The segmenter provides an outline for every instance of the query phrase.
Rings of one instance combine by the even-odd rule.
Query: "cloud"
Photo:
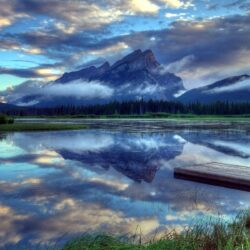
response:
[[[25,78],[41,78],[48,81],[51,80],[55,80],[59,75],[55,73],[53,68],[36,67],[34,68],[21,69],[9,68],[0,67],[0,75],[3,74],[13,75],[18,77]]]
[[[66,84],[50,84],[52,83],[45,84],[44,82],[34,81],[27,81],[20,85],[10,88],[5,91],[0,92],[0,94],[6,101],[11,103],[15,103],[21,106],[28,106],[33,105],[38,103],[44,98],[69,97],[73,97],[79,99],[83,98],[87,100],[92,99],[104,99],[109,98],[113,96],[114,90],[110,87],[102,83],[97,81],[87,82],[83,80],[78,80],[76,81],[70,82]],[[25,101],[21,101],[23,97],[28,97],[33,96],[32,100]]]
[[[215,88],[214,89],[210,91],[206,91],[206,93],[216,93],[231,92],[235,91],[244,90],[250,91],[250,81],[248,77],[247,79],[245,79],[239,82],[237,82],[228,86],[226,86]]]
[[[13,23],[20,18],[32,18],[36,16],[42,16],[51,21],[49,26],[25,30],[21,32],[7,32],[1,35],[0,46],[3,50],[12,50],[31,55],[43,55],[50,59],[62,62],[67,70],[72,71],[79,65],[88,64],[92,61],[100,62],[108,59],[112,62],[129,51],[139,48],[143,50],[150,48],[154,51],[159,62],[173,67],[175,63],[190,55],[194,55],[195,59],[177,72],[183,78],[187,88],[197,87],[234,74],[248,73],[250,69],[248,61],[250,50],[249,28],[250,14],[246,13],[222,17],[191,20],[181,20],[177,16],[184,18],[184,13],[177,13],[171,8],[182,9],[191,7],[196,2],[176,0],[147,0],[139,5],[142,1],[109,0],[105,1],[94,1],[90,0],[76,1],[64,1],[54,0],[50,1],[46,0],[39,1],[31,0],[21,1],[14,0],[2,3],[0,15],[3,19],[2,23]],[[150,15],[153,20],[161,10],[167,11],[166,17],[176,19],[166,28],[157,29],[131,32],[128,27],[125,32],[120,32],[119,27],[124,24],[129,16],[144,16],[148,19]],[[43,76],[33,70],[28,69],[25,71],[2,69],[12,74],[35,77]],[[247,1],[235,1],[236,6],[242,7]],[[44,75],[45,80],[53,80],[54,71],[51,76]],[[15,19],[6,22],[11,16]],[[17,12],[20,16],[16,19]],[[185,18],[191,18],[187,14]]]
[[[17,146],[21,147],[25,154],[32,155],[35,149],[42,146],[51,152],[40,152],[41,155],[57,156],[55,152],[64,147],[74,152],[76,148],[80,152],[79,156],[85,155],[95,161],[99,158],[104,159],[98,167],[89,163],[85,156],[82,165],[76,160],[72,161],[67,160],[63,166],[54,171],[55,163],[48,166],[38,165],[40,170],[35,172],[39,180],[21,178],[15,174],[2,185],[0,190],[3,203],[0,209],[0,216],[3,222],[0,231],[0,235],[4,238],[1,242],[5,248],[4,244],[23,244],[56,243],[60,244],[62,239],[73,236],[87,232],[105,232],[123,235],[127,233],[135,233],[136,228],[141,228],[142,238],[146,240],[162,230],[179,229],[179,225],[191,224],[207,216],[215,217],[219,214],[224,214],[223,219],[229,219],[240,208],[249,207],[249,198],[247,193],[205,185],[179,181],[173,178],[173,167],[204,162],[214,159],[230,163],[240,161],[240,157],[225,157],[224,153],[211,149],[211,142],[219,139],[220,145],[228,145],[238,137],[238,142],[231,147],[235,148],[244,147],[249,153],[249,135],[241,136],[223,133],[208,133],[204,131],[198,134],[190,131],[179,131],[177,135],[162,132],[159,126],[156,133],[128,133],[112,132],[95,131],[93,130],[50,133],[15,133],[7,137],[10,144],[8,151],[16,150]],[[153,160],[159,169],[154,181],[150,185],[143,183],[138,184],[123,176],[124,172],[113,171],[112,167],[120,166],[122,160],[123,169],[133,166],[138,167],[138,162],[143,164],[142,168]],[[13,169],[17,164],[16,158],[9,158],[7,169]],[[168,162],[169,152],[179,151],[179,156]],[[15,196],[16,200],[11,209],[8,201]],[[21,185],[13,189],[9,189],[16,180]],[[21,214],[29,210],[32,205],[33,214]],[[244,165],[248,165],[249,159],[240,162]],[[33,171],[29,171],[24,175],[34,175]],[[88,146],[94,147],[93,151],[88,152]],[[99,144],[99,136],[101,140],[101,147],[95,149]],[[105,145],[107,141],[112,141],[112,144]],[[140,123],[137,128],[142,131]],[[183,153],[181,145],[185,146]],[[106,164],[108,159],[111,164]],[[149,158],[149,162],[144,160]],[[2,168],[6,167],[2,163]]]
[[[167,90],[167,87],[161,86],[157,84],[151,84],[147,82],[146,82],[136,85],[134,84],[128,83],[123,86],[120,87],[117,91],[117,95],[124,96],[126,95],[131,96],[135,96],[135,94],[138,98],[139,99],[143,97],[152,96],[157,97],[163,93]],[[164,93],[162,97],[162,98],[164,97]],[[160,99],[159,97],[158,99]]]
[[[133,0],[129,1],[123,0],[118,0],[114,1],[108,0],[104,2],[100,1],[94,2],[90,0],[72,1],[48,0],[44,0],[40,1],[32,0],[21,1],[17,0],[13,0],[4,4],[0,13],[0,26],[9,26],[19,18],[24,17],[28,17],[30,18],[35,15],[48,16],[54,20],[52,22],[54,27],[63,33],[68,34],[76,33],[78,31],[98,29],[123,20],[126,15],[133,15],[156,14],[160,9],[160,4],[153,0]],[[160,2],[167,4],[169,7],[174,8],[187,7],[189,0],[187,3],[177,0],[161,0]]]
[[[21,12],[26,13],[29,15],[42,15],[49,16],[55,19],[55,27],[63,32],[67,33],[71,30],[72,32],[78,29],[95,29],[119,20],[121,19],[122,13],[120,10],[109,5],[105,7],[101,6],[97,4],[87,0],[79,1],[64,1],[54,0],[50,1],[46,0],[38,1],[32,0],[22,1],[18,1],[12,0],[12,6],[15,12]]]
[[[35,1],[37,0],[27,0],[25,1],[13,0],[8,2],[2,3],[0,14],[0,26],[9,26],[15,22],[20,18],[31,18],[34,16],[45,16],[51,18],[52,23],[57,30],[67,34],[77,33],[78,31],[98,29],[102,28],[108,25],[122,21],[126,16],[135,15],[146,15],[157,14],[162,7],[167,8],[188,8],[192,5],[192,1],[170,0],[133,0],[129,1],[125,0],[115,0],[97,1],[87,0],[75,1],[47,0]],[[162,6],[164,3],[166,6]]]
[[[2,222],[2,225],[0,231],[0,236],[1,240],[0,245],[1,247],[5,247],[6,244],[16,244],[20,241],[22,237],[21,233],[19,233],[16,226],[18,223],[22,223],[26,220],[28,216],[23,214],[19,214],[10,207],[5,205],[1,205],[0,208],[0,218]]]
[[[185,79],[185,83],[189,88],[202,86],[213,83],[221,79],[227,78],[232,76],[244,74],[250,74],[250,69],[248,59],[250,55],[250,51],[240,50],[235,53],[225,55],[225,62],[214,62],[209,63],[209,60],[206,65],[204,62],[200,65],[196,62],[195,62],[185,69],[179,73],[179,77],[180,76]]]
[[[29,69],[15,69],[5,68],[1,67],[0,70],[0,74],[8,74],[24,78],[28,78],[39,77],[39,74],[33,70]]]
[[[120,37],[120,40],[124,41],[131,48],[136,48],[147,49],[149,44],[151,48],[154,52],[158,61],[165,65],[173,64],[175,67],[175,62],[180,61],[184,58],[189,59],[190,54],[195,58],[178,72],[179,76],[182,77],[187,88],[192,88],[209,84],[219,79],[231,76],[250,72],[249,58],[250,52],[250,37],[245,34],[250,33],[249,23],[250,21],[250,14],[246,15],[238,15],[221,18],[216,18],[200,20],[178,21],[172,23],[171,28],[134,33],[126,36]],[[153,44],[150,40],[153,36],[155,40]]]
[[[4,17],[0,18],[0,27],[12,25],[10,24],[12,23],[10,19],[6,18],[2,18]]]
[[[161,2],[166,3],[168,7],[173,8],[187,8],[193,6],[192,1],[186,1],[188,0],[183,1],[177,0],[160,0]]]
[[[13,1],[10,1],[6,2],[1,1],[0,16],[0,30],[3,28],[7,27],[11,25],[16,21],[21,18],[26,18],[29,16],[25,13],[21,13],[17,12],[17,14],[13,9]]]
[[[153,3],[149,0],[131,0],[130,2],[131,10],[136,13],[138,12],[145,13],[151,13],[156,14],[159,10],[159,6]]]
[[[244,5],[247,1],[248,0],[237,0],[235,1],[234,1],[230,3],[224,4],[225,9],[226,8],[235,7],[240,7]]]
[[[160,73],[164,74],[168,72],[174,73],[177,74],[182,71],[189,67],[192,62],[194,62],[195,58],[195,56],[193,55],[189,55],[177,61],[171,63],[165,66],[162,66],[160,70]]]
[[[41,54],[43,53],[42,49],[39,48],[34,46],[27,46],[23,45],[18,41],[13,41],[4,39],[0,39],[0,50],[3,51],[7,51],[11,50],[14,51],[18,51],[27,54],[32,54],[36,55]]]
[[[129,47],[126,43],[122,42],[117,42],[119,43],[100,49],[94,49],[87,51],[83,52],[85,53],[89,53],[88,54],[100,56],[111,53],[115,53],[122,50],[130,48]]]
[[[90,99],[95,98],[99,98],[103,99],[111,97],[113,94],[113,89],[97,81],[87,82],[81,81],[83,80],[77,80],[79,81],[74,81],[67,84],[54,84],[46,86],[44,88],[42,91],[44,95],[46,95],[56,97],[68,97],[85,98]]]
[[[167,18],[171,18],[182,17],[186,15],[186,13],[166,13],[165,16]]]

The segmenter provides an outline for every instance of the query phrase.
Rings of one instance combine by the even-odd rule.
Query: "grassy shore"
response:
[[[76,115],[54,116],[40,116],[18,117],[14,117],[17,118],[40,118],[61,119],[159,119],[180,120],[202,121],[217,121],[215,120],[222,121],[250,121],[250,114],[248,115],[205,115],[183,114],[178,114],[158,113],[145,113],[147,114],[137,115],[121,115],[117,114],[109,115]]]
[[[8,132],[35,131],[50,131],[69,130],[76,130],[85,129],[86,127],[85,125],[69,124],[56,124],[40,123],[42,124],[36,123],[16,123],[12,124],[0,124],[0,132]]]
[[[133,250],[250,250],[250,229],[249,231],[250,224],[249,213],[244,213],[237,217],[234,222],[228,223],[218,221],[213,223],[209,222],[198,225],[186,230],[184,233],[180,234],[173,232],[158,240],[152,240],[146,243],[142,244],[140,240],[136,242],[128,238],[120,238],[104,235],[86,235],[73,240],[66,244],[63,248],[63,250]]]

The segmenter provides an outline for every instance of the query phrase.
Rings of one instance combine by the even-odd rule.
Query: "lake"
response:
[[[249,123],[211,123],[208,127],[205,123],[189,122],[184,123],[146,120],[142,121],[91,121],[78,121],[89,125],[88,129],[79,131],[8,133],[0,135],[0,217],[1,221],[0,234],[0,248],[13,245],[26,246],[30,245],[37,246],[42,244],[53,245],[63,244],[67,239],[89,232],[103,233],[112,233],[118,235],[141,235],[145,239],[173,230],[180,232],[186,227],[206,219],[219,218],[230,220],[240,211],[250,207],[250,193],[242,191],[187,181],[174,179],[173,172],[174,167],[186,166],[199,163],[216,162],[234,164],[250,167],[250,136]]]

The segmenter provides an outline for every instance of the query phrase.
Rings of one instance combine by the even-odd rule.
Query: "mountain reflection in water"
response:
[[[226,163],[250,166],[250,134],[245,130],[173,130],[159,131],[153,130],[141,131],[112,130],[99,128],[80,131],[51,132],[35,133],[11,133],[0,136],[0,166],[1,170],[0,183],[0,219],[5,222],[1,224],[0,233],[0,248],[14,244],[24,245],[53,244],[86,232],[106,232],[120,234],[129,233],[134,234],[139,227],[144,237],[174,229],[181,231],[185,225],[191,225],[205,216],[216,217],[221,214],[228,220],[240,210],[250,206],[250,193],[236,190],[173,179],[173,167],[216,161]]]

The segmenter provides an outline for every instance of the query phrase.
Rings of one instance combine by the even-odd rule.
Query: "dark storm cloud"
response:
[[[250,50],[250,37],[245,34],[250,34],[250,26],[249,28],[250,19],[249,15],[242,16],[237,15],[231,17],[197,21],[180,21],[173,23],[171,28],[162,30],[141,32],[135,32],[129,35],[123,36],[117,36],[113,38],[101,40],[93,37],[90,33],[78,33],[70,35],[61,36],[54,32],[49,33],[43,32],[29,32],[15,35],[11,34],[7,35],[12,41],[26,44],[46,50],[51,53],[55,54],[59,57],[65,58],[68,51],[69,54],[81,51],[102,50],[119,42],[125,42],[132,50],[137,48],[146,49],[150,47],[156,54],[160,62],[165,63],[169,63],[189,55],[194,55],[197,59],[197,63],[207,65],[205,64],[227,62],[228,59],[232,59],[239,50]],[[154,41],[149,40],[154,36]]]
[[[6,9],[8,16],[14,15],[12,19],[8,19],[13,23],[15,20],[15,15],[30,17],[35,16],[45,16],[54,19],[54,24],[57,28],[66,32],[74,32],[74,30],[78,28],[85,29],[93,29],[100,28],[115,21],[120,20],[121,12],[111,6],[112,1],[106,1],[106,6],[100,6],[98,2],[86,0],[82,1],[66,0],[42,0],[38,1],[34,0],[21,1],[17,0],[12,0],[3,4],[2,8],[4,9],[3,13],[6,13]],[[2,13],[0,10],[0,15]]]
[[[240,8],[247,11],[250,11],[250,3],[245,3],[241,5]]]
[[[40,77],[40,74],[35,71],[36,70],[30,69],[16,69],[4,68],[0,67],[0,75],[3,74],[7,74],[12,75],[23,78],[33,78]]]
[[[59,75],[55,73],[54,73],[53,69],[56,69],[62,67],[62,64],[60,63],[57,63],[53,64],[42,64],[35,67],[29,68],[14,68],[0,67],[0,75],[6,74],[11,75],[18,77],[25,78],[43,78],[48,80],[57,78]]]
[[[225,4],[224,4],[221,6],[227,9],[230,9],[235,8],[233,9],[239,8],[241,10],[245,11],[249,11],[250,9],[250,5],[249,0],[238,0]]]
[[[237,0],[235,1],[234,1],[228,4],[225,4],[224,7],[228,7],[227,8],[240,6],[248,1],[246,0]]]
[[[250,50],[250,37],[245,34],[250,34],[250,29],[249,25],[250,21],[250,16],[236,16],[228,18],[221,18],[210,20],[199,21],[179,22],[173,23],[172,28],[158,31],[152,31],[141,33],[136,33],[122,39],[131,46],[137,47],[141,46],[146,48],[151,37],[155,37],[156,42],[151,44],[151,47],[154,51],[161,62],[168,63],[182,58],[188,55],[194,55],[197,59],[197,63],[207,64],[214,63],[227,63],[227,59],[232,59],[239,50]]]

